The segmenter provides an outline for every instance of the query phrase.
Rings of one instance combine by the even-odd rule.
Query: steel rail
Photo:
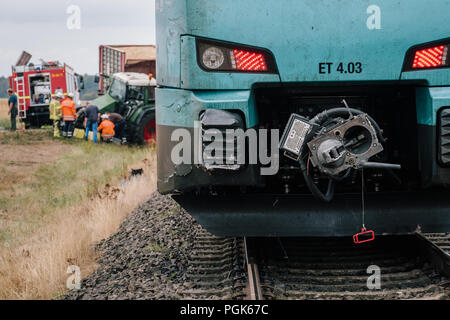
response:
[[[244,238],[245,256],[246,261],[247,265],[248,278],[249,292],[249,300],[263,300],[263,298],[260,279],[258,267],[255,257],[252,254],[248,238]]]
[[[424,235],[418,232],[414,232],[415,236],[420,240],[421,245],[421,249],[424,255],[428,257],[430,261],[433,265],[436,270],[443,275],[450,277],[450,255],[441,248],[435,243],[426,237],[426,234]]]

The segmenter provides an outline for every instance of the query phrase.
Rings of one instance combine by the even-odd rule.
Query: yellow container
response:
[[[79,139],[83,139],[84,138],[84,134],[85,134],[84,130],[83,130],[76,128],[74,131],[74,132],[73,136]]]
[[[85,130],[80,129],[76,128],[74,131],[74,137],[81,139],[83,139],[85,135]],[[93,133],[91,130],[89,133],[89,140],[92,141],[93,141]],[[97,133],[97,141],[100,141],[100,135],[101,134]]]

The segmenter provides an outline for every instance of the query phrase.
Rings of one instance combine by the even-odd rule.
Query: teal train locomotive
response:
[[[450,230],[450,112],[450,26],[448,22],[450,2],[443,0],[428,2],[416,0],[333,1],[315,0],[188,0],[172,1],[156,0],[157,66],[156,114],[158,167],[158,190],[164,194],[171,194],[197,221],[214,234],[224,236],[349,236],[359,231],[362,224],[373,229],[378,234],[406,234],[416,231],[441,232]]]

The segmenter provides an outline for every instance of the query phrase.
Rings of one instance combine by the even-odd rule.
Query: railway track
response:
[[[361,245],[356,245],[346,238],[319,239],[315,238],[221,238],[215,237],[202,230],[196,237],[196,244],[190,262],[188,275],[189,287],[182,292],[183,299],[231,299],[235,300],[292,299],[444,299],[450,299],[450,274],[445,275],[450,269],[450,257],[445,251],[450,238],[448,234],[430,234],[422,235],[379,237],[374,242]],[[378,266],[380,273],[380,288],[369,289],[368,281]]]
[[[444,236],[415,235],[407,237],[379,237],[375,242],[356,246],[345,238],[339,239],[263,239],[255,240],[252,246],[256,252],[251,253],[252,259],[258,258],[260,282],[263,299],[449,299],[450,295],[448,273],[450,269],[449,258],[444,251],[439,251],[436,247],[449,239]],[[374,284],[374,277],[379,270],[379,289]]]
[[[218,238],[202,230],[196,236],[194,251],[189,262],[189,268],[187,276],[188,281],[188,288],[182,291],[182,295],[184,299],[233,299],[237,300],[245,298],[245,289],[247,285],[247,281],[244,266],[244,243],[242,239],[234,238]]]
[[[448,233],[437,233],[423,234],[422,236],[426,239],[431,242],[435,245],[439,247],[439,249],[443,251],[448,255],[450,255],[450,232]]]

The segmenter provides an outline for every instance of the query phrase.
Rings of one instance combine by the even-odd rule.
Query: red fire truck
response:
[[[31,56],[28,52],[23,52],[16,65],[12,67],[12,76],[9,78],[10,84],[18,98],[18,113],[19,117],[25,124],[25,128],[36,127],[52,123],[49,117],[49,105],[51,100],[56,94],[60,92],[67,96],[68,93],[73,93],[75,105],[80,106],[79,93],[84,86],[83,77],[75,73],[73,69],[67,65],[57,62],[47,62],[42,60],[39,64],[30,64]]]

